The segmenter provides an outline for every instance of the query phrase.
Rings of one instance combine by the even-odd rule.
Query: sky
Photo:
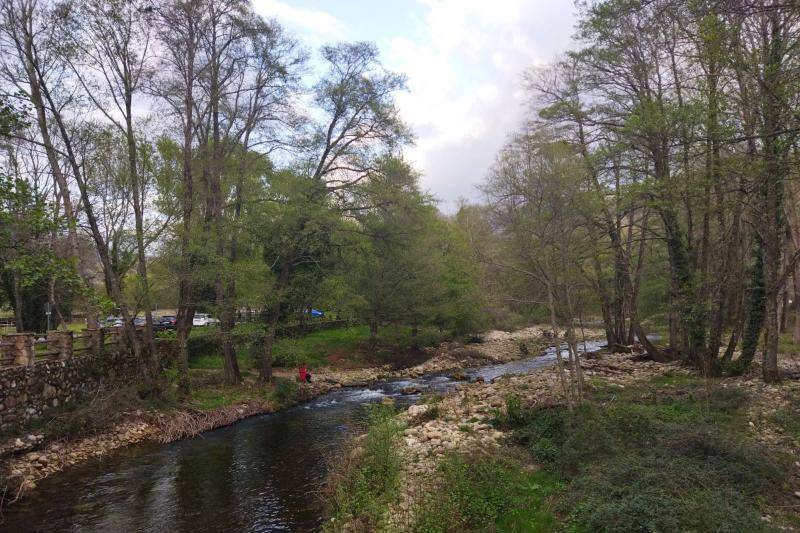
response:
[[[415,145],[405,150],[405,155],[421,173],[421,185],[439,200],[441,210],[453,213],[460,199],[475,201],[480,199],[479,185],[485,178],[498,150],[521,123],[529,108],[530,101],[524,89],[523,73],[532,67],[548,64],[569,48],[575,21],[573,0],[254,0],[255,10],[266,17],[277,19],[312,51],[327,43],[342,41],[373,41],[379,47],[383,64],[389,69],[405,74],[408,79],[408,91],[397,94],[397,102],[402,116],[416,134]]]

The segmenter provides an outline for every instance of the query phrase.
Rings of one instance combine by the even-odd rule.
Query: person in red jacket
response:
[[[298,378],[301,383],[311,383],[311,375],[308,371],[305,364],[306,363],[302,363],[298,370]]]

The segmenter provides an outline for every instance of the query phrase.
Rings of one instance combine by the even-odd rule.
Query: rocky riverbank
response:
[[[506,408],[507,399],[513,397],[520,398],[526,408],[559,404],[563,399],[556,369],[551,367],[529,375],[502,377],[490,383],[465,383],[456,390],[438,401],[411,407],[398,416],[407,426],[403,440],[403,470],[401,484],[404,488],[399,499],[388,511],[389,531],[404,531],[413,521],[413,512],[420,499],[435,479],[438,462],[449,452],[473,452],[480,449],[490,451],[502,446],[507,434],[495,428],[491,421]],[[670,372],[685,372],[675,365],[650,362],[635,362],[628,357],[604,353],[600,358],[582,360],[587,381],[598,376],[622,389],[637,381]]]
[[[430,358],[420,365],[398,370],[388,365],[382,367],[344,370],[332,368],[315,369],[314,382],[300,386],[297,394],[280,402],[259,398],[253,383],[243,385],[254,389],[256,399],[219,408],[202,410],[181,408],[164,411],[149,411],[137,410],[124,413],[124,421],[103,432],[66,441],[48,441],[47,436],[36,432],[10,439],[0,445],[0,456],[3,460],[0,475],[5,481],[5,503],[12,502],[34,489],[39,481],[72,466],[89,461],[101,460],[123,447],[146,442],[166,443],[232,424],[248,417],[269,413],[316,398],[338,388],[365,385],[381,380],[415,377],[430,373],[453,371],[460,369],[509,361],[538,353],[551,343],[543,329],[537,326],[514,332],[493,331],[484,335],[481,343],[472,344],[446,343],[430,351]],[[275,375],[290,380],[294,378],[294,369],[276,369]]]
[[[511,451],[511,431],[500,431],[497,421],[508,415],[510,402],[515,402],[520,412],[533,412],[564,404],[556,368],[550,367],[528,375],[506,376],[489,383],[464,383],[445,397],[435,397],[396,415],[405,428],[401,444],[402,467],[399,496],[387,509],[383,523],[386,531],[408,531],[415,522],[415,513],[437,488],[440,462],[452,452],[467,454],[486,452],[488,456],[498,456]],[[796,380],[799,361],[784,357],[782,372],[790,379],[778,384],[764,384],[757,367],[744,376],[714,380],[700,385],[708,395],[724,398],[724,393],[710,391],[732,389],[733,398],[740,394],[747,398],[744,426],[749,439],[760,443],[776,457],[792,457],[791,470],[781,497],[761,509],[761,521],[772,524],[777,514],[784,530],[793,530],[786,517],[800,511],[800,427],[792,427],[798,415],[800,384]],[[640,359],[635,356],[600,352],[581,361],[589,389],[598,386],[608,390],[637,395],[644,391],[665,397],[696,394],[684,388],[682,383],[698,383],[697,373],[676,363],[659,363]],[[349,526],[339,524],[334,530],[350,531]]]

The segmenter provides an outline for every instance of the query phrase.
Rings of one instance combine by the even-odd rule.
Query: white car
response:
[[[207,314],[195,314],[193,320],[193,326],[202,327],[211,325],[215,325],[219,324],[219,320]]]

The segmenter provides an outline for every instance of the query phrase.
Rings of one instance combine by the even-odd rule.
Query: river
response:
[[[316,531],[321,527],[324,511],[318,492],[327,468],[352,430],[363,420],[363,404],[380,401],[385,396],[394,397],[401,406],[413,403],[420,396],[403,396],[401,390],[407,386],[426,391],[445,391],[459,384],[445,375],[429,375],[416,379],[379,383],[369,388],[340,389],[283,412],[253,417],[230,426],[166,445],[140,445],[121,450],[109,458],[72,468],[40,482],[34,494],[7,510],[0,531],[17,532],[245,532]],[[528,373],[552,364],[556,357],[552,347],[544,354],[510,363],[483,367],[466,371],[467,376],[490,381],[504,375]],[[599,349],[600,343],[588,343],[588,351]]]

